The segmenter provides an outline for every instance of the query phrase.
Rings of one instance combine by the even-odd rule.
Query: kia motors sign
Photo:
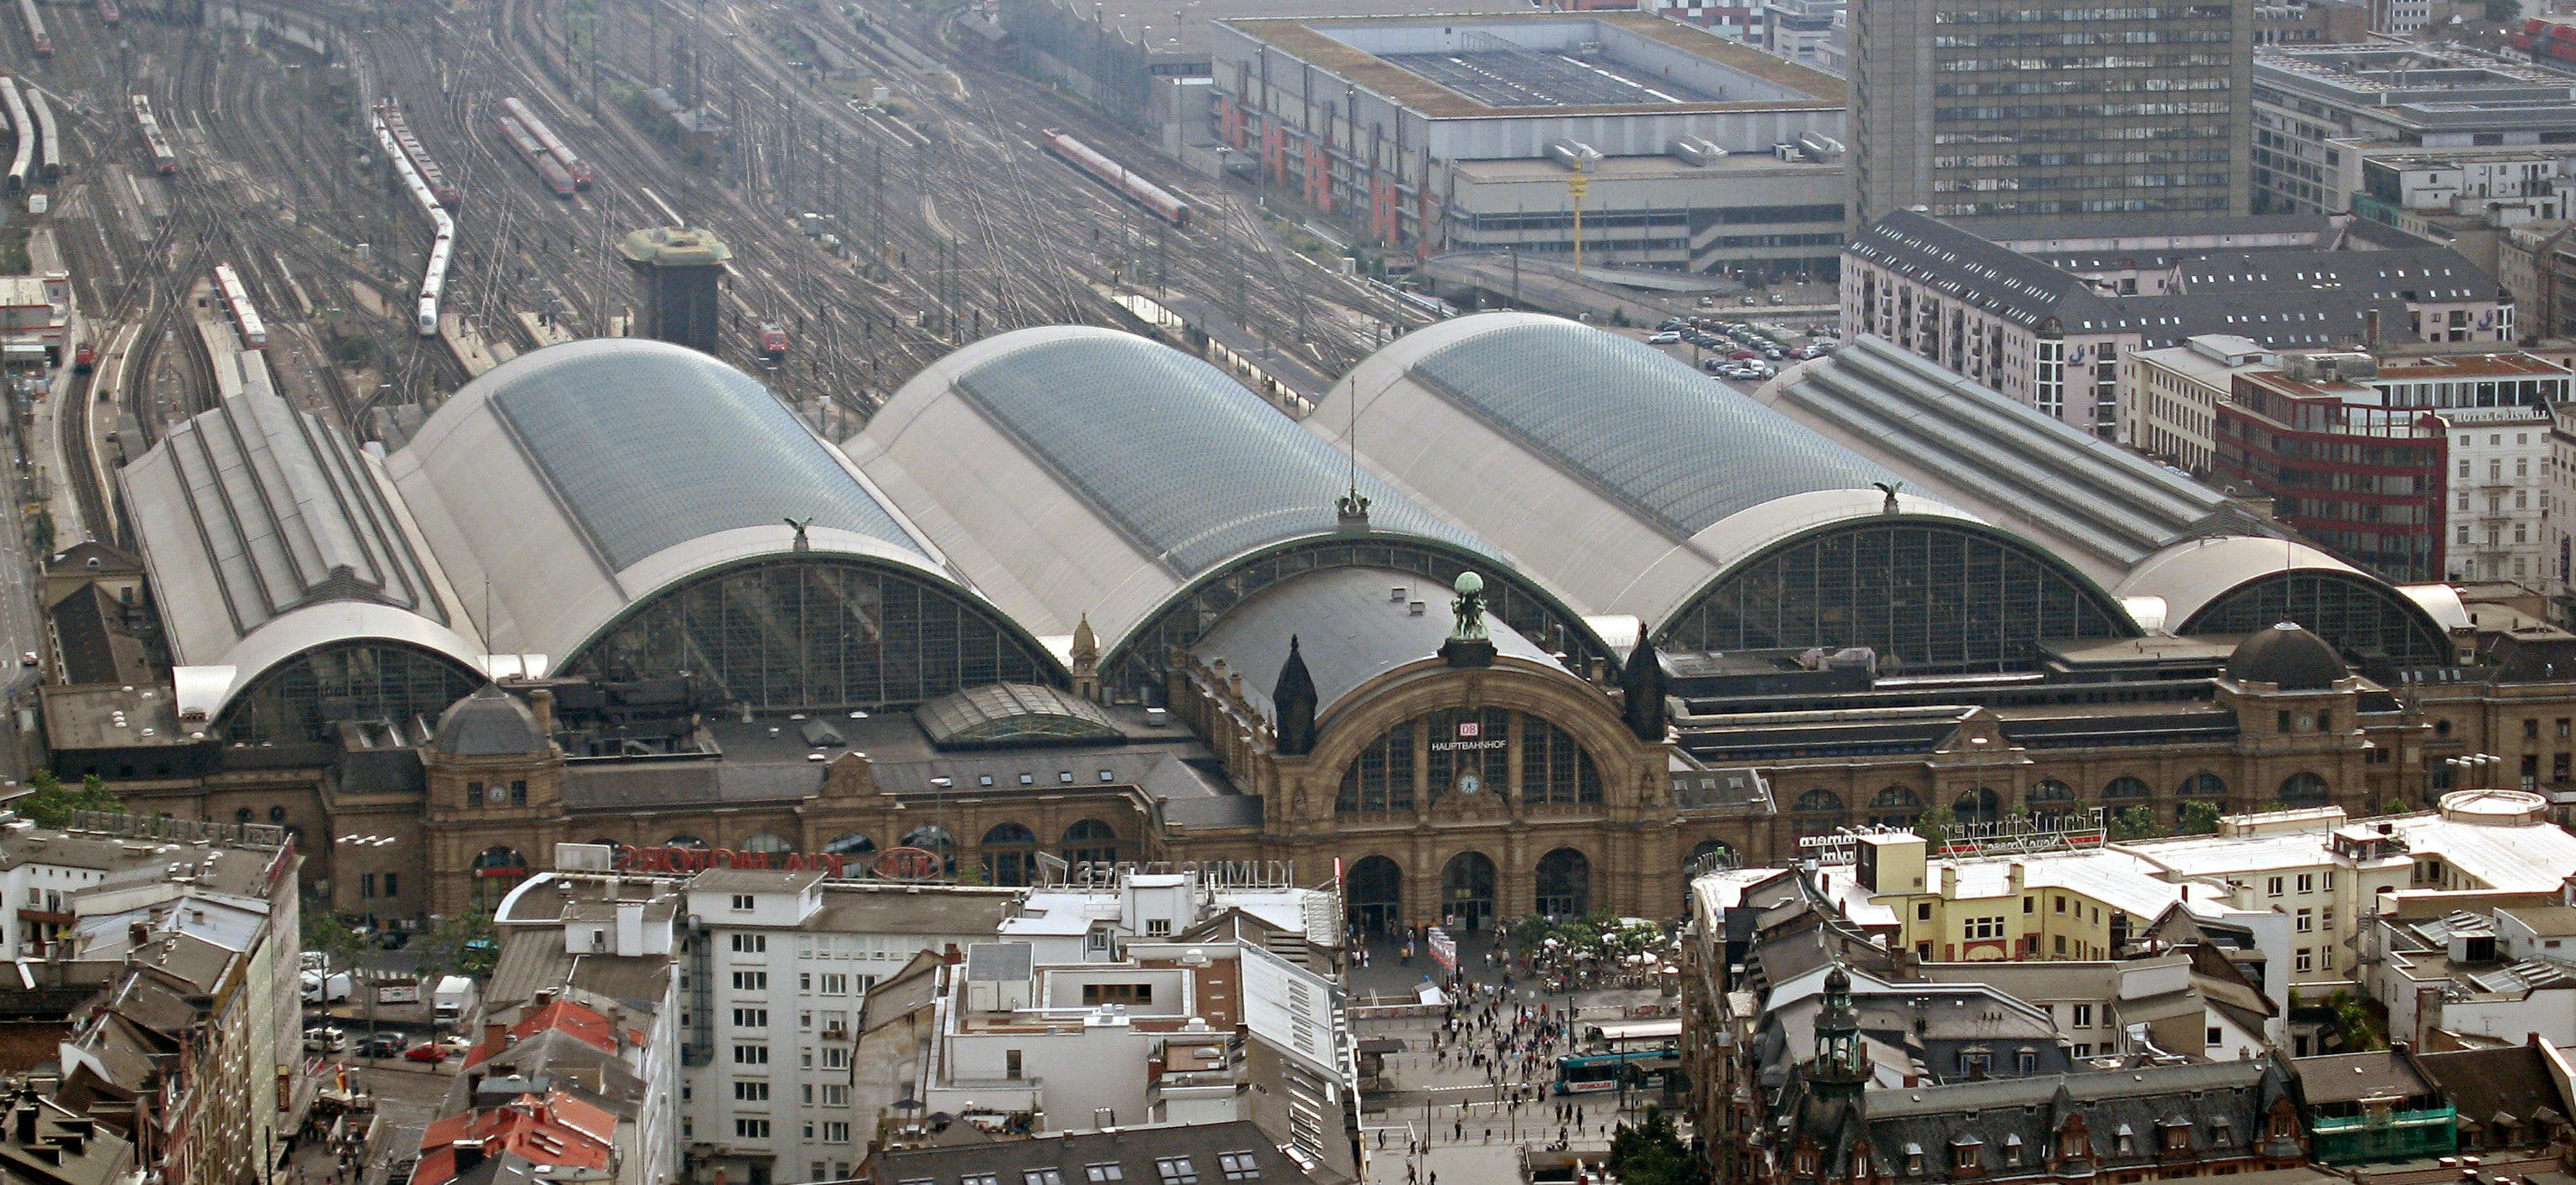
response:
[[[637,847],[621,845],[617,849],[617,870],[624,872],[657,873],[692,873],[712,868],[797,871],[819,869],[836,878],[848,875],[846,859],[835,854],[769,853],[698,847]]]

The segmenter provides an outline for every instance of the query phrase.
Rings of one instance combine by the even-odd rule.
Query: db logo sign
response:
[[[1472,739],[1480,736],[1481,728],[1481,721],[1466,721],[1458,723],[1456,735],[1461,739]]]

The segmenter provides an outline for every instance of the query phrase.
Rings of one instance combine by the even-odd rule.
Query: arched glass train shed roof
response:
[[[1360,454],[1425,502],[1444,507],[1515,555],[1589,614],[1634,616],[1672,645],[1733,649],[1820,645],[1871,645],[1930,669],[1980,669],[2022,661],[2041,636],[2131,636],[2137,627],[2093,581],[2043,549],[1944,502],[1901,491],[1889,505],[1898,474],[1639,342],[1545,315],[1498,313],[1457,318],[1413,333],[1370,356],[1330,391],[1306,425],[1336,443],[1356,438]]]
[[[530,669],[559,667],[637,602],[704,572],[798,551],[798,532],[787,520],[808,520],[803,546],[813,552],[857,558],[951,584],[936,550],[909,529],[847,460],[807,429],[756,380],[710,356],[644,339],[596,339],[547,348],[507,362],[459,389],[387,464],[493,652],[532,655]]]
[[[2446,585],[2395,587],[2322,550],[2296,541],[2252,536],[2231,536],[2185,540],[2143,560],[2116,591],[2140,613],[2174,634],[2242,634],[2287,621],[2302,625],[2341,650],[2360,655],[2383,656],[2401,667],[2446,664],[2456,658],[2447,631],[2471,624],[2455,590]]]
[[[1582,624],[1477,534],[1424,507],[1198,358],[1134,335],[1087,327],[1046,327],[1013,332],[970,345],[937,362],[903,386],[844,448],[977,588],[1040,635],[1067,640],[1086,616],[1100,639],[1106,664],[1187,639],[1240,597],[1295,571],[1357,563],[1388,565],[1391,551],[1433,580],[1472,566],[1503,586],[1499,615],[1519,607],[1552,623],[1555,644],[1597,651]],[[1369,503],[1367,533],[1339,531],[1335,501],[1354,483]]]

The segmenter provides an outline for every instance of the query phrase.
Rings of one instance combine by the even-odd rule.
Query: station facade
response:
[[[297,647],[168,608],[171,596],[245,572],[189,522],[143,523],[146,569],[176,655],[172,684],[117,691],[53,681],[48,696],[117,718],[55,748],[57,770],[105,776],[136,810],[286,824],[307,835],[315,884],[337,909],[395,928],[488,905],[568,841],[766,866],[826,860],[849,871],[1023,885],[1121,861],[1253,861],[1340,886],[1351,922],[1370,928],[1544,915],[1671,915],[1692,866],[1790,856],[1801,838],[1945,811],[1961,826],[2016,817],[2185,821],[2199,802],[2229,813],[2291,805],[2418,806],[2462,777],[2566,780],[2576,637],[2485,638],[2428,592],[2388,587],[2160,486],[2164,517],[2127,521],[2131,565],[2005,525],[1970,497],[1916,485],[1887,457],[1743,396],[1638,343],[1541,316],[1463,317],[1408,336],[1354,368],[1300,425],[1190,355],[1107,329],[1027,329],[970,345],[915,377],[850,440],[819,440],[745,376],[655,342],[590,342],[536,352],[477,379],[395,452],[345,447],[320,426],[244,403],[212,428],[253,460],[232,481],[314,482],[310,466],[261,467],[262,452],[320,449],[364,532],[336,529],[314,496],[287,527],[376,564],[444,615],[433,638],[380,592],[307,563],[312,591],[277,612]],[[367,645],[418,656],[441,676],[414,686],[351,682],[341,655]],[[266,684],[297,688],[294,711],[242,708]],[[230,497],[194,506],[198,518],[292,500]]]

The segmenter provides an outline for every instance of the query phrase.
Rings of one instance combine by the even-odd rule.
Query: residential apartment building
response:
[[[2453,213],[2482,213],[2486,202],[2558,201],[2568,153],[2559,147],[2576,128],[2576,79],[2510,57],[2454,44],[2422,46],[2375,43],[2266,46],[2253,60],[2252,175],[2255,209],[2265,212],[2357,212],[2395,224],[2397,212],[2450,205]]]
[[[2557,363],[2529,353],[2459,353],[2452,347],[2272,352],[2234,335],[2200,335],[2179,346],[2134,352],[2123,362],[2122,429],[2124,443],[2194,472],[2245,484],[2271,501],[2274,518],[2347,559],[2398,580],[2519,580],[2546,594],[2565,586],[2559,558],[2567,537],[2568,482],[2555,420],[2568,399],[2570,375]]]
[[[718,1171],[735,1180],[846,1180],[863,1155],[868,1118],[852,1119],[849,1092],[856,1017],[870,987],[921,951],[955,950],[992,935],[1018,899],[1014,889],[828,880],[826,870],[774,871],[716,867],[690,875],[615,873],[608,848],[565,843],[556,852],[556,870],[538,873],[507,899],[496,921],[505,931],[532,936],[509,945],[486,1012],[503,1018],[536,1006],[537,991],[570,992],[600,1008],[620,981],[633,993],[667,977],[670,1007],[655,1012],[654,1038],[671,1046],[665,1063],[636,1059],[636,1070],[676,1100],[667,1117],[639,1116],[639,1124],[688,1149],[686,1163],[673,1168],[697,1179]]]
[[[1330,894],[1278,886],[1256,887],[1248,900],[1220,903],[1227,892],[1197,874],[1137,872],[1095,888],[1032,889],[1027,913],[1002,925],[998,937],[945,958],[925,954],[870,996],[861,1019],[853,1102],[857,1116],[889,1118],[865,1139],[884,1147],[908,1147],[933,1138],[925,1117],[943,1113],[987,1130],[1039,1135],[1130,1126],[1250,1121],[1320,1179],[1364,1179],[1354,1046],[1340,1014],[1340,992],[1323,959],[1341,924]]]
[[[20,818],[0,822],[0,857],[19,924],[10,928],[21,945],[13,1011],[21,1017],[84,996],[51,1058],[61,1069],[49,1092],[52,1107],[21,1107],[30,1125],[65,1110],[140,1151],[135,1165],[172,1185],[221,1185],[273,1179],[268,1167],[302,1124],[316,1082],[302,1058],[298,985],[300,920],[295,845],[283,829],[79,811],[64,829],[39,828]]]
[[[2200,334],[2228,334],[2274,350],[2347,346],[2357,343],[2507,343],[2515,339],[2514,302],[2481,270],[2452,250],[2382,225],[2344,217],[1943,219],[1899,209],[1866,227],[1844,251],[1840,295],[1847,328],[1880,336],[2071,425],[2116,438],[2122,359],[2136,350],[2172,347]]]
[[[2249,338],[2231,334],[2200,334],[2174,346],[2130,351],[2121,358],[2118,427],[2120,443],[2205,479],[2214,471],[2217,407],[2230,393],[2234,374],[2276,366],[2279,356]]]
[[[2230,2],[2116,6],[2033,5],[2002,0],[1855,0],[1847,6],[1853,91],[1851,167],[1858,223],[1865,225],[1893,211],[1922,207],[1935,217],[2161,213],[2244,214],[2249,208],[2244,149],[2251,118],[2255,3]]]

